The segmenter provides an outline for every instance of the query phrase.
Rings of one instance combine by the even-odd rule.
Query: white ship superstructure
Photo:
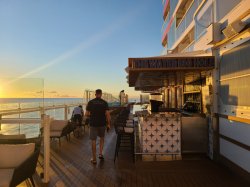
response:
[[[163,104],[159,110],[163,112],[167,111],[187,109],[196,114],[191,115],[189,120],[194,117],[188,128],[195,133],[199,138],[195,140],[207,142],[203,148],[196,146],[197,149],[189,147],[188,152],[196,151],[206,152],[211,159],[221,162],[244,176],[249,176],[250,168],[250,102],[249,98],[250,88],[249,84],[250,78],[250,30],[249,26],[250,20],[250,0],[162,0],[163,8],[162,45],[163,49],[160,56],[145,58],[129,58],[128,68],[125,70],[129,73],[128,80],[129,85],[140,91],[148,93],[160,93],[163,97]],[[203,129],[208,138],[199,134],[198,129],[195,125],[197,115],[208,120],[207,126],[208,130]],[[183,139],[182,144],[183,144],[182,151],[185,151],[185,142]],[[183,117],[183,127],[188,120]]]

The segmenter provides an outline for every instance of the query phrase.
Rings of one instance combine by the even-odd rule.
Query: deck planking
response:
[[[188,186],[192,187],[199,186],[248,186],[248,184],[240,178],[232,173],[222,166],[216,164],[208,159],[204,158],[193,160],[166,161],[164,162],[144,162],[140,161],[133,163],[130,153],[120,152],[115,164],[113,161],[114,151],[116,139],[116,135],[113,129],[105,136],[105,141],[104,154],[105,160],[103,161],[98,160],[97,166],[90,163],[91,153],[91,147],[87,131],[81,138],[76,138],[72,135],[70,143],[63,139],[61,148],[56,141],[51,143],[51,168],[53,172],[49,186],[70,186],[74,187],[83,186],[105,186],[109,187],[122,186],[126,187],[135,186],[149,187],[154,186],[174,186]],[[97,142],[97,154],[98,152],[99,146]]]
[[[49,186],[54,187],[93,187],[99,186],[108,187],[129,187],[133,186],[144,187],[150,187],[154,186],[165,187],[177,187],[181,186],[190,187],[212,187],[221,187],[250,186],[246,181],[232,173],[224,167],[208,159],[204,158],[170,161],[146,162],[138,161],[134,164],[130,153],[120,152],[115,164],[113,161],[114,152],[116,140],[116,135],[113,128],[106,136],[105,139],[104,154],[105,160],[101,161],[97,158],[98,164],[94,165],[90,163],[91,155],[91,148],[87,130],[80,138],[76,138],[71,135],[71,141],[66,141],[66,139],[62,139],[60,147],[57,141],[51,142],[51,164],[50,181]],[[99,145],[97,142],[97,156],[98,154]],[[30,186],[23,183],[19,186]]]

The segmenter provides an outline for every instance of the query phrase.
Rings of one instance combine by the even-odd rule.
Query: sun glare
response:
[[[4,97],[3,96],[3,90],[0,84],[0,98]]]
[[[5,98],[7,94],[8,95],[7,93],[6,95],[6,90],[9,90],[7,89],[6,88],[4,84],[3,85],[4,82],[1,78],[0,81],[0,98]]]

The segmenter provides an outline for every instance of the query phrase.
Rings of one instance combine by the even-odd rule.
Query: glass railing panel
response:
[[[0,111],[5,110],[12,109],[25,108],[30,107],[28,108],[43,106],[44,102],[44,92],[43,79],[29,78],[0,78]]]
[[[170,0],[170,15],[172,16],[177,5],[179,1],[180,0]]]
[[[184,18],[176,30],[176,37],[177,39],[180,38],[180,37],[185,30],[186,28],[186,21]]]
[[[170,5],[169,2],[171,1],[168,0],[166,1],[164,1],[163,6],[163,19],[165,20],[167,15],[169,12]]]
[[[167,55],[167,52],[168,48],[166,47],[162,49],[164,50],[161,51],[161,55]]]
[[[170,30],[168,34],[168,49],[171,49],[175,41],[175,32],[176,28],[175,30],[176,25],[175,27],[176,23],[176,19],[174,17],[174,21],[172,23]]]
[[[198,7],[198,1],[194,0],[193,4],[192,5],[188,11],[185,17],[186,21],[186,29],[188,27],[193,20],[193,18],[194,14]]]
[[[174,26],[175,27],[176,24],[174,20],[171,24],[171,27],[169,31],[168,32],[167,34],[166,30],[169,25],[169,23],[173,16],[174,11],[179,1],[180,0],[170,0],[170,8],[167,20],[165,26],[164,24],[164,28],[162,30],[163,35],[162,36],[162,42],[168,34],[168,36],[171,35],[172,38],[173,34],[170,34],[170,32],[171,28],[172,30],[176,28],[174,28],[173,29],[173,24]],[[171,41],[172,43],[172,39],[170,39]],[[175,21],[175,18],[174,19]]]
[[[206,30],[209,25],[213,22],[213,9],[212,5],[210,5],[201,17],[197,20],[199,22],[196,22],[195,27],[195,39],[196,41],[202,36],[206,33]]]
[[[181,22],[176,30],[176,39],[180,38],[183,33],[191,23],[193,21],[193,17],[196,10],[198,6],[198,1],[194,1],[189,9],[186,13]]]
[[[194,44],[196,43],[192,42],[189,46],[185,48],[182,52],[192,52],[194,49]]]
[[[164,34],[164,32],[165,32],[170,20],[170,14],[168,14],[163,24],[161,32]]]
[[[36,119],[41,118],[41,114],[42,112],[39,107],[44,107],[44,79],[28,78],[0,78],[0,134],[24,134],[28,137],[34,137],[39,135],[40,131],[40,123],[33,122],[31,123],[25,123],[21,121],[28,118],[32,120]],[[38,110],[33,110],[29,112],[23,113],[19,111],[31,109],[35,108]],[[1,119],[5,121],[3,123]],[[10,119],[12,122],[10,123]]]

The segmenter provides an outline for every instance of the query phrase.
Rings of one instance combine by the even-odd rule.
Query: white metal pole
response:
[[[50,162],[50,123],[51,119],[50,119],[49,115],[43,115],[44,131],[43,142],[44,140],[44,174],[43,183],[47,183],[49,182],[49,178]]]
[[[0,131],[1,129],[1,125],[2,115],[0,113]]]
[[[64,120],[67,120],[68,118],[68,107],[69,106],[65,105],[64,110]]]
[[[19,121],[19,135],[21,131],[21,128],[20,130],[21,126],[20,122]],[[21,108],[21,105],[19,100],[19,108],[18,108],[20,112]],[[19,120],[21,116],[21,113],[19,113]]]

